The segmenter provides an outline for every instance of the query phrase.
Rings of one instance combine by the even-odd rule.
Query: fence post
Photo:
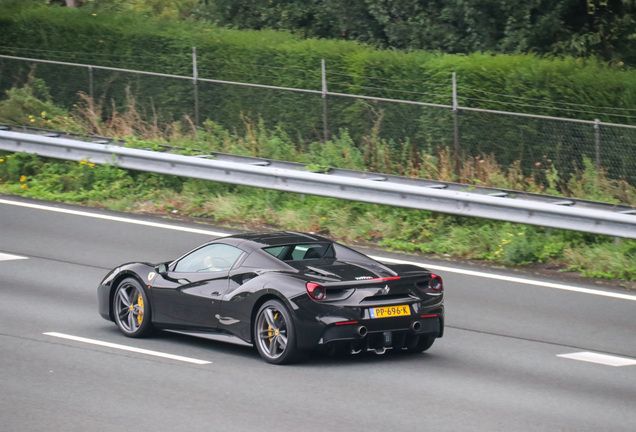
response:
[[[90,98],[94,101],[93,74],[93,68],[92,66],[88,66],[89,80],[89,94]]]
[[[326,72],[325,61],[323,58],[321,61],[322,91],[323,107],[323,142],[327,142],[329,139],[328,124],[327,93]]]
[[[452,74],[452,103],[454,131],[453,133],[454,137],[454,148],[455,170],[455,175],[459,178],[460,170],[460,156],[459,129],[458,120],[459,108],[457,98],[457,93],[456,74],[454,71]]]
[[[597,117],[597,119],[595,119],[594,127],[595,133],[595,142],[596,170],[600,170],[601,166],[600,153],[600,121]]]
[[[194,98],[195,122],[195,126],[199,126],[199,112],[198,89],[198,71],[197,66],[196,47],[193,47],[192,50],[193,72]]]

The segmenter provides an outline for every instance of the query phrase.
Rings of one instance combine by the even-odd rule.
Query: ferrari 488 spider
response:
[[[441,278],[422,268],[404,264],[392,265],[381,263],[347,247],[316,235],[290,232],[241,234],[213,240],[173,261],[158,264],[130,263],[117,267],[106,276],[98,288],[99,313],[107,320],[114,321],[124,335],[131,337],[145,337],[155,329],[167,329],[203,335],[218,334],[229,335],[255,346],[264,361],[276,364],[288,363],[298,359],[300,353],[313,350],[327,350],[351,352],[372,351],[383,354],[387,349],[420,352],[427,350],[444,331],[443,285]]]

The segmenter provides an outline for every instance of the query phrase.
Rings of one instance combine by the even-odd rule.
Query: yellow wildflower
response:
[[[20,179],[20,182],[25,182],[27,180],[27,176],[22,175]]]

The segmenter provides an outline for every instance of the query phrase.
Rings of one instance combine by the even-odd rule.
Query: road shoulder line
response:
[[[170,354],[144,349],[123,345],[76,336],[53,332],[45,332],[44,335],[84,343],[110,348],[131,352],[169,359],[201,365],[210,364],[212,362],[187,357]]]

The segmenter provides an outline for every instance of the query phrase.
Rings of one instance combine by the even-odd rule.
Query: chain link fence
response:
[[[125,110],[131,102],[147,121],[168,122],[187,118],[195,125],[210,120],[230,130],[242,131],[250,123],[261,122],[268,127],[278,127],[293,138],[305,143],[324,141],[344,130],[357,142],[366,141],[368,158],[376,145],[382,147],[397,159],[392,161],[373,160],[380,172],[386,163],[401,164],[405,175],[427,175],[420,167],[422,154],[438,157],[443,149],[449,150],[458,172],[467,160],[492,156],[500,166],[518,166],[525,175],[545,175],[545,168],[551,166],[560,179],[565,180],[574,172],[584,168],[586,163],[605,171],[609,178],[626,180],[636,186],[636,126],[588,120],[570,119],[481,109],[457,105],[456,87],[447,86],[449,104],[440,104],[331,92],[326,85],[338,89],[337,82],[330,82],[323,66],[322,88],[314,90],[199,78],[194,60],[192,76],[163,74],[117,68],[0,55],[0,88],[2,92],[25,83],[30,73],[44,80],[55,103],[70,109],[77,101],[79,92],[86,93],[99,103],[105,119]]]

